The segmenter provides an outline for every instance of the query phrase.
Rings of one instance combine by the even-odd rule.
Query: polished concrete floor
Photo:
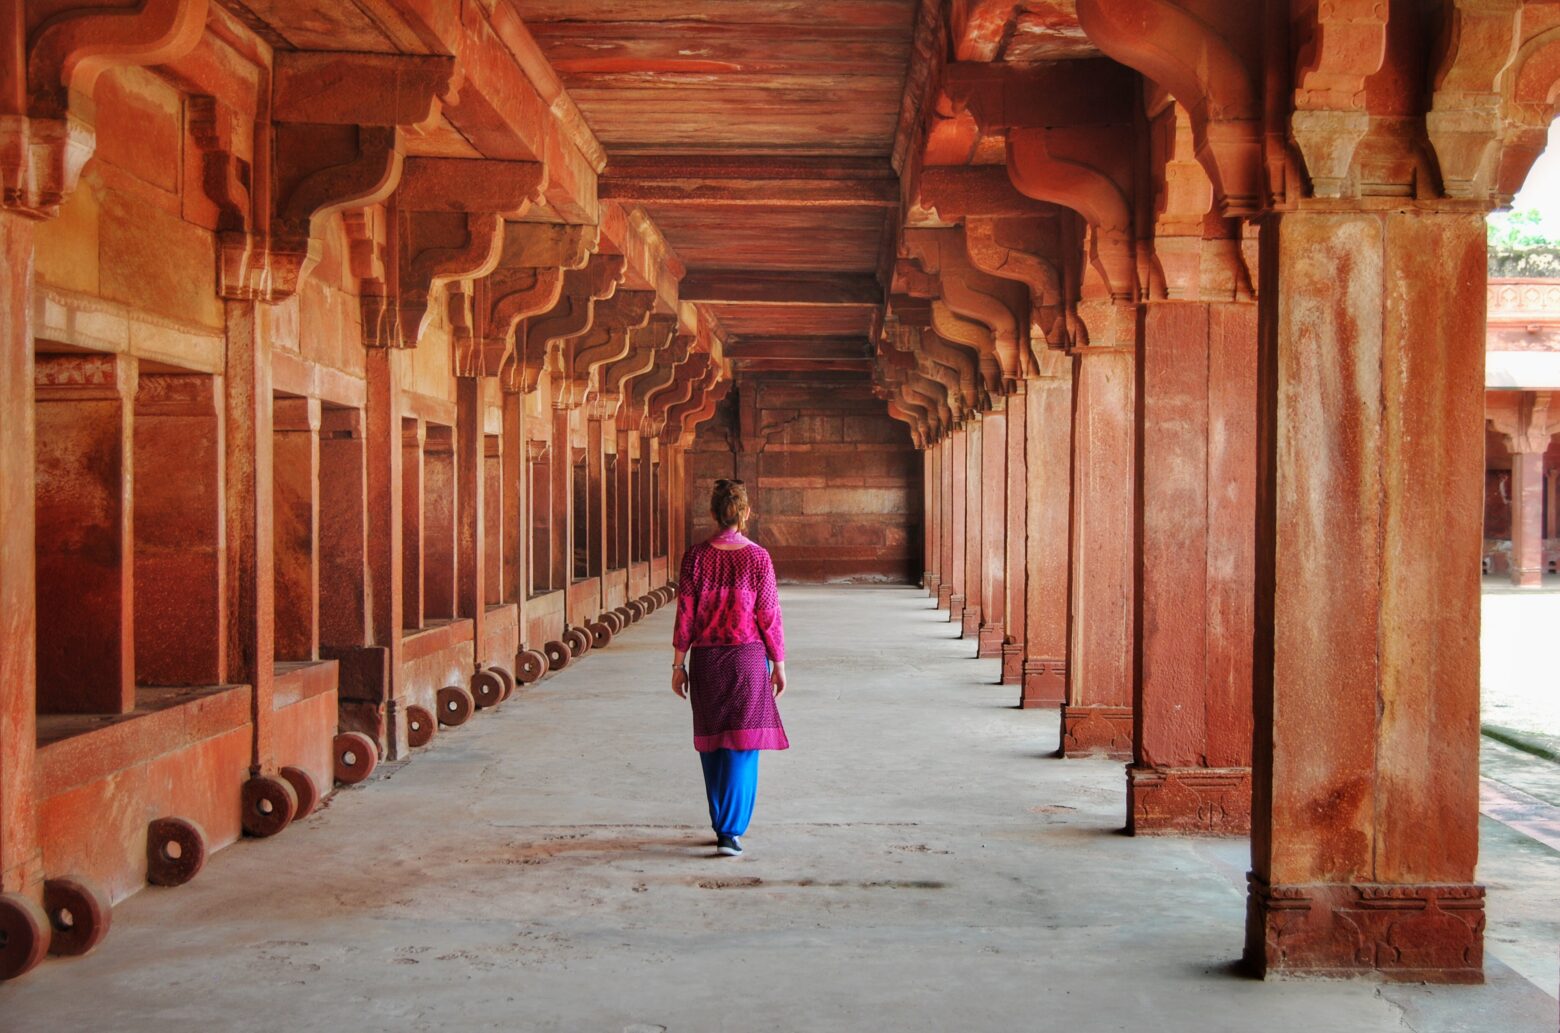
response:
[[[764,757],[757,815],[742,859],[714,858],[685,706],[668,691],[670,614],[664,609],[604,651],[438,739],[411,763],[387,768],[275,840],[247,841],[218,854],[192,885],[145,891],[118,907],[110,938],[87,959],[53,961],[0,991],[3,1033],[74,1031],[454,1031],[1017,1030],[1355,1033],[1361,1031],[1524,1033],[1556,1029],[1555,986],[1534,956],[1520,955],[1530,979],[1503,961],[1504,939],[1536,943],[1519,924],[1527,907],[1557,912],[1556,851],[1488,818],[1497,843],[1485,853],[1492,889],[1489,980],[1484,987],[1395,986],[1368,981],[1252,981],[1235,973],[1244,917],[1245,843],[1123,837],[1123,772],[1116,762],[1055,759],[1056,714],[1013,709],[1014,689],[995,685],[996,662],[977,661],[921,593],[910,588],[785,588],[792,686],[782,704],[794,749]]]

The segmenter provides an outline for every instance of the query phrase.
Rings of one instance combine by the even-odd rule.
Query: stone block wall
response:
[[[795,582],[868,581],[913,582],[920,576],[922,521],[921,461],[904,424],[892,419],[865,377],[825,373],[771,374],[742,377],[715,417],[701,426],[688,457],[688,499],[689,541],[703,540],[712,530],[707,510],[708,491],[715,478],[737,476],[745,480],[755,510],[748,534],[772,553],[780,579]]]

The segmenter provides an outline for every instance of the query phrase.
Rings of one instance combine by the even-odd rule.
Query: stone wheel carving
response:
[[[504,684],[502,679],[490,669],[485,668],[473,674],[470,684],[470,692],[478,709],[488,709],[500,703],[504,697]]]
[[[284,779],[274,776],[257,776],[246,781],[241,789],[242,825],[245,833],[260,839],[277,834],[288,826],[297,812],[298,802],[296,793],[291,784]]]
[[[147,844],[148,880],[152,885],[172,887],[182,885],[192,880],[203,868],[208,853],[204,831],[197,823],[183,818],[167,817],[149,822]]]
[[[301,819],[312,813],[317,806],[320,798],[320,794],[314,779],[310,773],[300,767],[290,766],[281,768],[278,774],[291,784],[298,798],[298,807],[293,820]]]
[[[411,747],[416,748],[426,745],[433,737],[436,731],[436,718],[428,709],[417,705],[407,707],[408,742]]]
[[[337,781],[350,785],[361,783],[374,771],[378,761],[378,749],[373,739],[361,732],[349,731],[337,734],[333,740],[334,774]]]
[[[50,939],[50,925],[44,910],[33,900],[20,894],[0,894],[0,981],[16,978],[27,973],[39,964],[47,953]]]
[[[581,628],[570,627],[563,632],[563,640],[568,646],[575,658],[583,655],[590,650],[592,644],[590,634]]]
[[[79,956],[88,953],[106,937],[112,921],[111,902],[105,892],[78,876],[47,880],[44,889],[44,909],[51,927],[48,952],[58,956]]]
[[[611,628],[604,620],[598,619],[597,621],[588,623],[586,627],[591,639],[593,648],[601,648],[610,644],[613,637],[613,632]]]
[[[541,650],[527,649],[519,653],[517,659],[516,675],[520,683],[526,685],[533,684],[541,679],[547,672],[549,668],[549,659]]]
[[[547,660],[549,670],[555,672],[561,671],[568,667],[574,655],[569,646],[563,640],[551,640],[544,645],[543,650]]]
[[[464,687],[456,685],[439,689],[437,694],[438,710],[438,721],[442,726],[457,727],[467,722],[475,709],[475,702],[470,692]]]

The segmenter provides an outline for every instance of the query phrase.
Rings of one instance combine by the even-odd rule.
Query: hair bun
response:
[[[718,523],[725,528],[739,527],[744,521],[749,511],[749,499],[743,482],[739,479],[720,478],[715,481],[710,502],[710,508]]]

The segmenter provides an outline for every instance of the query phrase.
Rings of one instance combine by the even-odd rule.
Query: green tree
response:
[[[1493,248],[1503,250],[1517,250],[1553,246],[1560,243],[1546,234],[1541,213],[1537,209],[1530,208],[1513,211],[1492,213],[1487,220],[1488,243]]]

